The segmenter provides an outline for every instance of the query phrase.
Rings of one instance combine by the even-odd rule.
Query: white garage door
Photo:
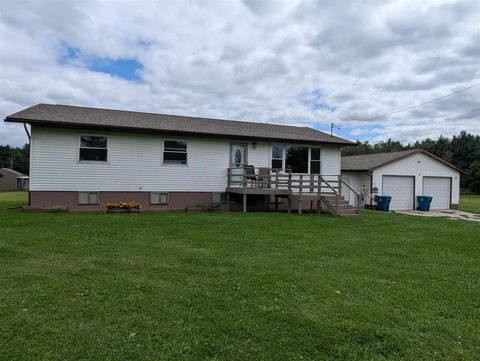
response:
[[[432,202],[430,206],[431,209],[450,209],[450,188],[451,190],[450,182],[450,178],[442,177],[423,177],[423,195],[433,197]]]
[[[390,205],[390,209],[392,210],[413,209],[414,191],[414,177],[392,176],[383,176],[383,195],[392,197]]]

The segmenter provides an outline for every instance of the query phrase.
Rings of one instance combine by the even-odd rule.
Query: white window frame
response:
[[[273,160],[278,160],[281,158],[273,158],[273,147],[282,147],[282,156],[281,160],[282,162],[281,169],[285,169],[285,152],[286,146],[283,144],[271,144],[270,151],[270,168],[273,168],[272,165]]]
[[[314,146],[299,144],[295,144],[289,143],[285,144],[277,143],[271,143],[270,146],[270,153],[269,157],[270,161],[270,168],[274,159],[278,160],[280,158],[273,158],[273,147],[278,146],[282,147],[282,169],[286,169],[286,152],[287,148],[292,146],[297,147],[308,147],[308,173],[293,173],[291,174],[307,175],[311,175],[311,152],[312,148],[320,150],[320,160],[317,161],[320,163],[320,171],[319,175],[321,175],[322,152],[322,147],[318,146]]]
[[[150,205],[168,205],[169,203],[169,193],[167,192],[150,192],[149,197],[149,201]],[[152,199],[152,195],[155,195],[153,194],[158,194],[159,196],[159,202],[153,202]],[[161,196],[164,195],[166,196],[166,202],[161,202]]]
[[[183,139],[178,139],[166,138],[162,140],[162,156],[161,161],[162,165],[167,166],[172,166],[176,167],[177,166],[181,166],[185,167],[188,166],[189,162],[188,148],[189,148],[188,144],[189,142],[188,141]],[[164,159],[165,147],[165,143],[166,141],[185,142],[186,145],[185,152],[175,151],[168,151],[166,152],[173,153],[185,153],[186,155],[186,162],[185,164],[175,163],[165,163]]]
[[[308,166],[309,174],[312,174],[311,165],[312,162],[318,162],[319,164],[319,173],[315,175],[321,175],[322,153],[322,148],[320,147],[309,147],[309,164]],[[312,149],[318,149],[319,151],[319,159],[317,160],[313,160],[312,157]]]
[[[103,134],[93,134],[83,133],[79,135],[78,140],[77,162],[80,163],[108,163],[109,161],[109,140],[107,135]],[[105,161],[99,160],[80,160],[80,151],[82,148],[85,149],[106,149],[107,153],[107,158]],[[106,138],[106,148],[90,147],[82,147],[81,137],[101,137]]]
[[[77,194],[77,205],[99,205],[100,203],[100,197],[99,192],[93,191],[78,191]],[[87,194],[87,203],[84,203],[80,202],[80,194],[83,193]],[[90,200],[90,195],[92,194],[96,194],[96,199],[97,199],[96,203],[91,203]]]

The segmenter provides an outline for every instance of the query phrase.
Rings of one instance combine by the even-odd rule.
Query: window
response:
[[[279,145],[273,145],[272,148],[272,159],[271,168],[276,169],[282,169],[283,167],[283,155],[284,147]]]
[[[99,204],[99,197],[98,192],[78,192],[78,204],[81,205],[95,205]]]
[[[212,203],[226,203],[226,192],[213,192],[212,195]]]
[[[321,152],[320,148],[311,148],[311,154],[310,169],[310,173],[313,174],[320,174],[321,172]]]
[[[102,136],[81,136],[80,143],[79,161],[107,161],[107,138]]]
[[[187,143],[184,141],[180,141],[166,140],[164,141],[163,162],[165,164],[180,164],[187,165]]]
[[[169,197],[168,193],[155,192],[151,192],[153,193],[150,193],[150,204],[168,204],[169,202]]]
[[[308,147],[291,146],[286,148],[285,153],[286,153],[285,166],[286,169],[290,169],[294,173],[308,173]]]

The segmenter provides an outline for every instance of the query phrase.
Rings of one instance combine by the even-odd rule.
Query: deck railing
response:
[[[227,188],[247,188],[268,189],[266,188],[288,190],[291,184],[292,174],[290,170],[283,169],[244,167],[238,168],[228,168],[227,173]]]

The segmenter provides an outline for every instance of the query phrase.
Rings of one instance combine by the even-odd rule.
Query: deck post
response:
[[[243,212],[246,213],[247,211],[247,195],[245,192],[243,195]]]
[[[275,195],[275,211],[278,211],[278,197],[279,196]]]
[[[227,207],[227,211],[230,211],[231,209],[230,197],[230,193],[227,188],[226,197]]]
[[[291,213],[291,204],[292,206],[291,194],[288,198],[288,213]]]
[[[302,214],[302,200],[303,182],[303,175],[300,175],[300,181],[299,194],[299,198],[298,213],[301,214]]]

